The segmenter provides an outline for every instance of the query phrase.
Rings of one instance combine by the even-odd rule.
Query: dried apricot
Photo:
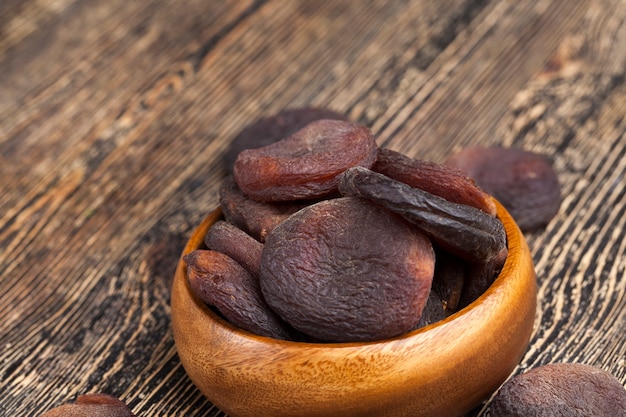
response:
[[[494,216],[496,212],[496,207],[492,197],[476,185],[474,181],[462,171],[451,167],[433,162],[411,158],[403,154],[389,149],[380,148],[376,162],[371,169],[386,176],[405,183],[414,188],[418,188],[456,203],[472,206]]]
[[[245,149],[252,149],[268,145],[291,135],[304,127],[308,124],[314,121],[323,119],[344,120],[348,120],[346,116],[330,109],[318,108],[299,108],[295,109],[284,110],[274,115],[262,118],[258,120],[246,127],[232,140],[229,148],[225,156],[225,160],[229,170],[232,170],[235,161],[239,153]]]
[[[493,400],[491,406],[491,416],[496,417],[515,417],[522,416],[545,417],[582,417],[597,416],[626,417],[626,391],[619,380],[606,371],[590,365],[571,363],[559,363],[541,366],[514,377],[503,385]]]
[[[220,206],[226,220],[239,228],[261,242],[263,242],[270,231],[278,224],[310,202],[305,203],[296,201],[292,202],[260,202],[253,200],[248,197],[241,191],[232,177],[228,177],[224,182],[219,191]]]
[[[498,147],[472,147],[463,149],[452,155],[446,160],[445,164],[462,170],[472,177],[481,188],[495,197],[510,213],[520,228],[526,232],[547,225],[559,210],[561,199],[560,185],[556,174],[549,159],[543,155],[521,149]]]
[[[134,415],[125,403],[114,397],[107,394],[93,393],[95,394],[87,394],[78,396],[74,403],[66,404],[60,406],[52,409],[44,413],[39,417],[134,417]]]
[[[260,201],[282,201],[320,198],[337,190],[337,176],[346,169],[353,166],[371,167],[376,159],[377,147],[373,136],[367,127],[343,121],[329,120],[319,120],[311,123],[287,138],[260,148],[243,150],[238,156],[234,166],[234,177],[241,190],[252,199]]]
[[[267,237],[262,256],[260,276],[261,290],[269,306],[294,328],[317,339],[333,342],[378,340],[405,333],[417,324],[429,294],[434,268],[434,252],[430,241],[414,227],[398,216],[377,205],[362,199],[348,197],[323,201],[302,209],[277,226]]]
[[[198,298],[207,304],[216,307],[227,320],[238,327],[259,335],[287,340],[291,338],[287,327],[266,304],[260,291],[258,280],[231,258],[219,252],[199,249],[187,254],[183,258],[187,265],[188,280],[191,288]]]
[[[421,315],[418,323],[415,327],[415,329],[427,326],[443,319],[446,317],[446,313],[444,309],[444,303],[440,298],[435,292],[431,291],[429,294],[427,301]]]
[[[352,167],[340,175],[339,191],[344,195],[367,198],[402,216],[415,225],[440,246],[456,255],[473,262],[485,263],[496,257],[501,257],[506,248],[506,236],[503,224],[499,219],[471,206],[457,204],[383,175],[361,167]]]
[[[242,230],[231,224],[223,220],[219,220],[210,227],[205,237],[204,242],[208,249],[223,253],[234,259],[250,273],[258,277],[263,244],[253,238]]]
[[[450,314],[457,310],[460,301],[465,279],[465,270],[467,262],[463,261],[457,257],[443,250],[436,248],[436,261],[432,289],[442,301],[445,313]]]
[[[459,307],[463,308],[475,300],[487,290],[496,279],[503,267],[508,255],[508,250],[503,250],[495,257],[488,261],[483,263],[479,262],[467,262],[466,269],[465,279],[459,304]]]

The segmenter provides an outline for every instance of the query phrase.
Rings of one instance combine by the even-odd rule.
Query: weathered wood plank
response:
[[[254,4],[250,1],[223,3],[190,2],[174,7],[157,7],[151,2],[102,2],[77,5],[28,39],[27,53],[17,49],[0,62],[0,69],[3,73],[0,117],[0,174],[13,176],[17,181],[2,184],[1,192],[8,197],[26,194],[25,198],[15,201],[4,198],[0,201],[0,211],[13,215],[34,191],[34,181],[49,185],[59,178],[49,174],[59,172],[55,167],[84,163],[87,176],[92,165],[99,163],[93,154],[102,159],[125,135],[118,133],[132,128],[139,113],[146,115],[147,123],[159,114],[159,109],[150,109],[156,99],[179,87],[181,78],[188,72],[184,59],[199,50],[204,42],[215,42],[225,28],[242,18]],[[188,9],[195,9],[196,13],[184,13]],[[11,164],[10,160],[19,160],[21,164]]]
[[[586,7],[585,2],[570,2],[566,5],[558,2],[537,1],[512,3],[502,2],[487,10],[470,30],[460,36],[434,63],[424,85],[418,85],[412,94],[404,97],[403,103],[396,113],[380,119],[375,129],[379,126],[381,139],[396,148],[395,142],[402,142],[404,146],[398,149],[407,152],[420,151],[420,156],[429,159],[440,160],[451,151],[453,144],[460,146],[469,142],[494,143],[493,129],[505,111],[516,90],[521,87],[540,69],[544,62],[557,46],[560,39],[582,15]]]

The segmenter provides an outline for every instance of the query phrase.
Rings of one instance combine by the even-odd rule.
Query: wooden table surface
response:
[[[526,235],[536,266],[540,301],[532,342],[516,373],[550,362],[582,362],[602,367],[626,384],[626,54],[626,2],[622,0],[562,1],[528,0],[373,1],[185,0],[1,0],[0,15],[0,416],[36,416],[83,393],[104,392],[122,399],[139,416],[223,416],[194,388],[178,360],[170,326],[170,286],[178,256],[191,231],[216,204],[217,189],[227,172],[223,157],[230,141],[247,123],[289,107],[327,107],[371,128],[379,144],[426,160],[441,161],[456,148],[478,144],[518,147],[551,156],[562,187],[563,199],[560,211],[546,228]],[[488,416],[488,404],[470,414]]]

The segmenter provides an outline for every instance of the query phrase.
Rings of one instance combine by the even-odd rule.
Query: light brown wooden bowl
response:
[[[508,236],[509,254],[502,271],[492,286],[471,305],[442,321],[395,338],[377,342],[360,343],[320,344],[281,341],[254,335],[229,324],[215,314],[193,295],[188,285],[184,261],[179,262],[172,288],[171,311],[175,344],[182,363],[191,380],[211,402],[232,417],[340,417],[461,416],[490,396],[516,367],[527,347],[532,331],[536,305],[536,285],[534,268],[528,247],[518,227],[505,209],[497,203],[499,217],[503,222]],[[183,255],[202,246],[203,238],[208,228],[222,216],[217,209],[207,217],[191,236]]]

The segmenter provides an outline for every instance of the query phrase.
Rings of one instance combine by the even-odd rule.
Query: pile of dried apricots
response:
[[[354,342],[373,341],[394,337],[442,319],[473,302],[495,280],[507,256],[506,236],[492,197],[467,174],[473,160],[484,166],[485,162],[473,154],[456,154],[448,165],[413,158],[378,145],[369,128],[346,120],[343,116],[324,109],[303,109],[284,112],[260,121],[246,129],[234,140],[227,159],[231,173],[220,189],[220,205],[224,218],[210,228],[205,239],[206,246],[185,256],[190,287],[199,298],[236,326],[259,335],[280,339],[313,342]],[[550,210],[540,207],[553,217],[560,201],[558,183],[548,161],[533,154],[516,151],[514,159],[533,173],[527,178],[539,183],[541,197],[549,190],[557,204]],[[490,150],[510,155],[510,149]],[[449,165],[453,163],[463,165],[464,171]]]

